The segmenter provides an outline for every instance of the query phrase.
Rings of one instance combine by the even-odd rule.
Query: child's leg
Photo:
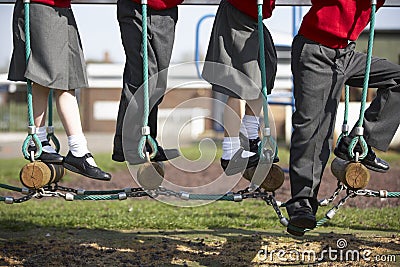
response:
[[[57,90],[56,93],[57,110],[67,135],[69,148],[72,154],[76,157],[81,157],[88,153],[87,142],[82,130],[81,121],[78,104],[76,99],[74,90],[66,91]],[[92,166],[95,161],[92,162]]]
[[[50,146],[47,142],[48,141],[47,136],[47,129],[45,125],[46,121],[46,117],[48,101],[48,97],[50,90],[49,88],[42,86],[38,84],[34,83],[32,87],[32,99],[33,111],[34,123],[36,127],[36,133],[39,139],[42,143],[42,151],[48,153],[56,154],[57,153],[54,148]],[[42,155],[40,159],[44,161],[59,161],[63,159],[58,154],[54,156],[48,155]],[[33,141],[30,145],[34,145]]]
[[[57,108],[58,113],[63,125],[66,132],[67,136],[75,135],[79,135],[83,134],[81,123],[81,121],[78,104],[75,95],[75,91],[73,90],[68,91],[56,90],[55,92]]]
[[[238,136],[240,127],[240,100],[236,98],[230,97],[229,97],[226,104],[224,111],[224,137],[227,137]]]
[[[236,98],[229,97],[227,101],[226,106],[224,112],[224,118],[225,136],[223,141],[222,148],[223,152],[222,159],[226,160],[230,160],[241,147],[239,136],[240,124],[241,120],[240,113],[240,100]],[[250,157],[255,154],[251,152],[247,151],[243,151],[242,156],[244,158]]]
[[[79,108],[75,95],[74,89],[69,91],[57,90],[55,93],[58,113],[67,135],[69,148],[70,151],[64,159],[64,166],[68,169],[91,178],[102,180],[111,180],[111,175],[98,168],[94,160],[87,147],[87,141],[82,130]]]
[[[36,127],[41,127],[45,126],[47,109],[48,99],[48,97],[50,90],[49,88],[42,86],[38,84],[34,83],[32,87],[32,100],[33,110],[34,122]]]
[[[251,140],[257,139],[259,136],[259,125],[260,127],[259,115],[261,111],[262,105],[262,100],[260,97],[259,99],[246,101],[245,112],[245,114],[242,120],[242,122],[240,126],[240,132],[246,137]]]

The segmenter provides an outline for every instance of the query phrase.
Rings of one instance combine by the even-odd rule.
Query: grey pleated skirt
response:
[[[230,96],[246,100],[251,100],[256,99],[260,96],[261,88],[261,74],[259,62],[259,50],[258,28],[257,21],[240,11],[227,2],[222,0],[216,15],[202,74],[203,78],[212,84],[213,90]],[[264,26],[264,41],[266,64],[267,88],[270,93],[274,85],[277,67],[277,56],[273,41],[268,29]]]
[[[25,52],[24,5],[21,0],[17,0],[14,7],[13,24],[13,52],[9,70],[9,74],[8,79],[14,81],[26,81],[27,78],[36,83],[49,88],[67,90],[88,87],[86,71],[86,66],[82,49],[81,41],[72,9],[68,8],[58,8],[36,3],[30,3],[30,39],[31,53],[27,64],[26,65]]]

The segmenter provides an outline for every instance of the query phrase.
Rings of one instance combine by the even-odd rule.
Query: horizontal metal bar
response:
[[[311,0],[276,0],[276,5],[279,6],[304,6],[311,5]],[[188,5],[218,5],[220,2],[220,0],[184,0],[183,4]],[[74,4],[116,4],[117,0],[72,0],[73,5]],[[390,7],[400,7],[400,0],[386,0],[385,5],[385,6]],[[0,4],[11,4],[15,3],[15,0],[0,0]]]

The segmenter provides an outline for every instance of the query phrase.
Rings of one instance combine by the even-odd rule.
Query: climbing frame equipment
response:
[[[375,20],[377,0],[371,0],[371,6],[370,25],[368,45],[366,65],[365,68],[365,74],[363,84],[361,104],[359,118],[357,123],[357,127],[355,127],[355,136],[352,140],[349,146],[348,151],[351,158],[355,159],[356,162],[365,158],[368,153],[368,147],[366,142],[363,136],[364,132],[363,123],[367,96],[371,64],[373,44],[374,38]],[[360,144],[362,148],[362,154],[357,156],[357,153],[354,153],[354,149],[357,143],[361,143]]]
[[[332,162],[331,169],[335,176],[347,186],[354,189],[361,189],[366,187],[370,178],[369,170],[360,162],[368,153],[368,147],[363,135],[364,131],[363,125],[368,88],[371,64],[373,44],[374,40],[375,20],[377,0],[371,0],[370,26],[368,44],[366,65],[365,66],[365,73],[363,83],[362,94],[359,117],[357,123],[357,125],[354,129],[355,136],[352,139],[348,148],[348,155],[354,160],[351,162],[346,162],[336,159]],[[344,118],[342,126],[342,132],[337,141],[337,146],[342,138],[349,135],[348,115],[349,109],[349,86],[345,85],[345,107]],[[358,152],[354,152],[355,147],[358,142],[362,149],[361,156]]]
[[[33,161],[38,158],[39,158],[42,152],[42,146],[40,141],[36,133],[36,128],[34,124],[33,112],[32,103],[32,81],[29,79],[27,79],[27,92],[28,114],[28,135],[23,143],[22,152],[25,158],[29,160]],[[30,44],[30,4],[30,0],[24,0],[24,8],[25,24],[24,23],[25,30],[25,50],[26,66],[29,60],[31,51]],[[35,142],[36,149],[36,153],[27,151],[31,141]]]
[[[63,174],[60,170],[52,170],[52,166],[47,166],[48,169],[40,169],[42,179],[36,183],[32,183],[28,180],[21,178],[22,183],[29,188],[21,188],[0,183],[0,188],[20,193],[24,196],[17,198],[0,196],[0,201],[9,204],[25,202],[33,198],[58,197],[68,201],[79,200],[124,200],[128,198],[147,197],[155,198],[159,196],[173,197],[184,200],[212,200],[240,202],[245,199],[260,199],[272,206],[282,225],[288,226],[288,221],[279,210],[287,205],[275,199],[275,190],[281,186],[280,181],[264,184],[259,188],[250,187],[236,192],[229,192],[223,195],[193,194],[186,192],[177,192],[166,189],[160,186],[164,173],[163,167],[146,163],[138,172],[143,173],[142,177],[151,176],[157,177],[154,183],[150,181],[141,188],[129,188],[113,190],[89,191],[60,186],[58,184]],[[333,203],[342,192],[346,192],[345,196],[338,201],[325,215],[322,219],[317,222],[317,228],[332,218],[348,199],[360,196],[386,198],[400,198],[400,192],[389,192],[385,190],[375,191],[364,189],[365,185],[354,186],[347,181],[348,171],[348,162],[337,162],[338,180],[338,185],[332,196],[319,202],[319,206],[326,206]],[[263,0],[258,0],[258,16],[260,43],[260,56],[262,79],[262,91],[264,100],[263,104],[265,128],[263,132],[263,139],[261,153],[263,159],[272,163],[276,150],[270,149],[276,146],[271,136],[269,127],[265,67],[265,55],[263,41],[262,8]],[[149,103],[148,92],[147,39],[147,25],[146,19],[142,19],[143,35],[143,69],[145,96],[144,95],[145,108],[144,112],[141,144],[139,150],[140,157],[149,159],[158,151],[154,141],[151,137],[148,125],[148,107]],[[28,79],[28,95],[29,135],[24,143],[23,150],[25,158],[30,159],[32,164],[41,163],[33,160],[40,156],[41,150],[41,144],[36,135],[32,115],[31,83]],[[25,1],[25,7],[27,43],[27,51],[26,58],[29,59],[29,1]],[[38,148],[34,156],[28,154],[27,149],[30,139],[34,141]],[[275,170],[277,176],[283,177],[283,171],[277,165],[273,164],[271,170]],[[151,155],[145,153],[145,145],[147,141],[154,147]],[[143,0],[142,5],[143,18],[147,18],[147,1]],[[32,170],[25,171],[21,170],[21,173],[34,173],[38,169]],[[372,3],[371,23],[375,8]],[[368,77],[363,85],[368,87]],[[311,229],[295,229],[299,231],[308,231]],[[356,140],[362,142],[362,134]],[[347,123],[347,115],[345,115],[345,126]],[[251,177],[255,174],[249,173],[247,177]],[[369,74],[368,65],[365,72]],[[148,170],[156,171],[155,175]],[[373,32],[373,24],[370,28]],[[50,121],[48,126],[52,127]],[[344,125],[343,129],[348,130]],[[369,48],[369,58],[371,53]],[[361,108],[363,114],[364,107]]]
[[[258,166],[252,167],[245,170],[243,177],[253,183],[257,186],[262,188],[268,192],[273,192],[283,185],[284,179],[284,172],[281,167],[273,163],[278,150],[276,142],[272,136],[271,131],[268,112],[269,112],[268,102],[267,77],[265,61],[264,30],[262,10],[263,6],[263,0],[258,0],[257,3],[258,25],[258,34],[260,53],[259,62],[260,60],[261,82],[261,89],[264,117],[264,125],[262,142],[259,146],[258,152],[260,156],[260,160]]]
[[[147,0],[141,0],[142,8],[142,40],[143,62],[143,79],[144,101],[144,111],[143,118],[142,137],[139,143],[138,152],[139,156],[143,159],[147,158],[149,162],[152,157],[153,159],[157,153],[157,145],[155,141],[150,134],[150,128],[148,125],[148,119],[150,111],[149,108],[149,96],[148,73],[148,62],[147,39]],[[147,154],[146,147],[146,141],[150,145],[152,150],[150,154]]]
[[[65,172],[64,168],[62,164],[53,164],[36,161],[40,156],[42,152],[42,144],[36,134],[36,128],[34,124],[32,97],[32,81],[27,78],[27,95],[28,117],[28,135],[23,144],[22,151],[25,158],[31,161],[22,168],[20,172],[20,179],[23,185],[29,188],[35,189],[39,189],[52,183],[60,181]],[[26,65],[28,65],[31,52],[30,43],[30,0],[24,0],[25,38]],[[57,152],[61,148],[58,140],[54,133],[54,128],[52,124],[53,117],[52,112],[52,105],[53,91],[50,90],[48,101],[49,117],[48,119],[47,138],[54,142]],[[36,152],[28,148],[32,140],[35,145]]]

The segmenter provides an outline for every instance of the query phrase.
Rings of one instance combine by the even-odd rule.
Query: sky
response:
[[[120,35],[118,24],[116,17],[116,5],[82,4],[73,4],[73,9],[77,22],[83,45],[84,53],[87,60],[103,60],[105,52],[108,52],[112,62],[123,63],[125,58],[123,48],[121,44]],[[215,14],[218,6],[182,5],[179,8],[179,17],[176,30],[174,48],[171,62],[176,63],[194,59],[194,54],[196,26],[200,18],[209,14]],[[271,32],[276,44],[285,44],[290,45],[292,33],[292,7],[277,7],[274,11],[272,18],[264,21]],[[12,51],[12,25],[11,27],[13,5],[9,4],[0,4],[0,71],[7,71],[8,66]],[[379,10],[376,19],[376,28],[381,29],[400,29],[400,8],[392,8],[386,7]],[[200,54],[204,55],[206,51],[209,37],[211,31],[213,19],[207,19],[201,24],[199,37],[200,50]],[[308,8],[303,6],[301,13],[305,14]]]

